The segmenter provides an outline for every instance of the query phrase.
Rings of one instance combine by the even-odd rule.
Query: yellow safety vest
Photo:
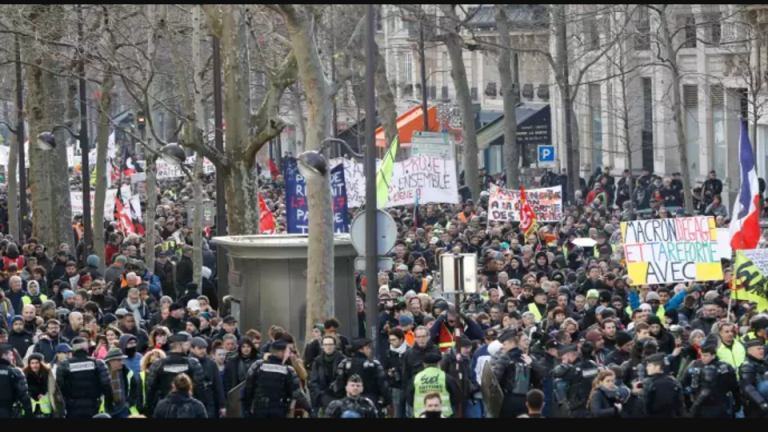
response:
[[[730,349],[723,343],[721,343],[717,351],[717,356],[719,360],[732,366],[736,371],[738,377],[739,368],[746,358],[746,350],[741,342],[734,340],[732,347]]]
[[[32,298],[28,296],[24,296],[22,299],[23,305],[25,306],[31,304],[32,300]],[[45,302],[48,299],[46,295],[42,294],[40,294],[40,298],[41,302]]]
[[[442,403],[442,414],[449,418],[453,413],[451,405],[450,396],[446,383],[446,373],[434,366],[429,366],[414,377],[414,418],[419,418],[425,410],[424,398],[428,393],[435,392],[441,395]]]
[[[126,403],[131,390],[131,386],[134,373],[129,369],[127,377],[127,386]],[[131,415],[139,415],[138,409],[134,406],[129,406],[129,411]],[[105,403],[103,396],[101,399],[101,404],[99,412],[104,414],[105,410],[104,402]],[[143,383],[143,376],[142,378],[142,385]],[[144,375],[144,372],[140,373]]]
[[[593,253],[594,257],[599,258],[599,250],[598,245],[595,245],[595,247],[593,247]],[[611,244],[612,253],[615,253],[616,249],[616,245]],[[566,257],[567,259],[567,254]]]
[[[47,415],[52,413],[52,408],[50,400],[48,394],[41,396],[40,400],[36,400],[32,399],[31,400],[32,409],[33,413],[37,411],[37,407],[40,407],[40,412]]]
[[[536,324],[537,323],[541,322],[542,318],[542,316],[535,302],[534,303],[530,303],[528,306],[528,311],[534,314],[535,320]]]

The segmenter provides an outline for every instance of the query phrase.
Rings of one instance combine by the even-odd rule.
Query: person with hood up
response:
[[[335,377],[336,370],[345,357],[337,348],[338,344],[336,336],[331,335],[321,336],[322,349],[323,353],[315,358],[310,366],[311,367],[309,388],[310,392],[312,405],[318,412],[327,408],[329,403],[335,399],[332,388]]]
[[[135,337],[137,342],[136,346],[138,352],[145,352],[149,347],[149,336],[146,331],[138,326],[136,320],[135,315],[130,313],[126,313],[119,317],[118,329],[125,335],[131,335]]]
[[[119,340],[119,349],[125,357],[123,360],[124,365],[133,372],[136,377],[140,376],[141,372],[141,361],[143,357],[137,343],[137,339],[135,335],[128,333],[121,336]]]
[[[87,266],[83,269],[91,276],[92,280],[98,279],[104,277],[101,273],[98,268],[100,261],[99,257],[96,255],[88,255],[86,262]]]
[[[553,269],[549,266],[549,260],[545,251],[536,252],[534,264],[530,270],[538,273],[539,272],[543,272],[548,276],[552,274]]]
[[[222,380],[222,375],[219,370],[217,363],[212,358],[207,355],[208,348],[208,344],[206,340],[200,337],[194,337],[191,343],[190,355],[197,359],[202,368],[205,379],[205,389],[208,399],[208,405],[206,405],[206,410],[209,418],[226,418],[226,400]]]
[[[522,259],[518,256],[514,255],[511,259],[508,265],[505,269],[505,271],[508,275],[510,280],[522,280],[527,273],[523,266]]]
[[[191,282],[186,284],[186,291],[184,295],[179,298],[178,302],[183,305],[187,305],[190,300],[196,299],[201,295],[198,291],[198,286],[195,282]]]
[[[42,302],[44,302],[48,299],[46,295],[41,293],[40,288],[39,282],[33,279],[27,282],[27,290],[26,295],[22,297],[22,304],[25,306],[31,304],[34,299],[38,299]]]
[[[204,296],[209,300],[209,304],[210,308],[214,310],[218,310],[219,306],[218,301],[218,294],[216,290],[215,284],[213,282],[213,271],[208,267],[204,266],[201,271],[202,275],[202,288],[200,292]]]
[[[189,418],[208,418],[207,412],[204,404],[200,401],[192,397],[192,382],[188,375],[182,373],[176,376],[172,384],[171,393],[164,399],[159,402],[154,410],[153,418],[170,418],[174,419]]]
[[[647,319],[650,326],[650,334],[657,340],[659,351],[669,355],[671,355],[675,348],[675,342],[674,338],[663,325],[659,317],[655,315],[652,315]]]
[[[234,388],[246,379],[248,370],[259,358],[259,350],[248,337],[243,337],[239,342],[237,354],[228,360],[225,365],[224,382],[224,386],[225,394],[227,394]]]

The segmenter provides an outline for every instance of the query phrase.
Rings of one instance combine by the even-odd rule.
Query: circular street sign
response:
[[[386,212],[382,210],[377,210],[376,219],[377,251],[377,256],[383,256],[389,253],[394,246],[397,238],[397,228],[396,223],[392,217]],[[351,243],[360,256],[366,256],[366,229],[365,210],[354,217],[350,226]]]

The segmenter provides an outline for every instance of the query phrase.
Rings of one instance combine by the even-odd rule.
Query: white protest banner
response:
[[[169,164],[159,158],[156,162],[156,178],[159,179],[176,178],[185,176],[182,170],[179,166]],[[204,159],[203,170],[204,174],[212,174],[216,172],[215,167],[211,161],[207,159]],[[185,164],[187,166],[191,166],[194,164],[195,156],[191,156],[186,159]]]
[[[120,188],[120,196],[123,202],[123,203],[127,203],[130,199],[132,194],[130,185],[125,185]]]
[[[386,208],[392,207],[415,204],[415,197],[419,194],[419,204],[436,203],[444,203],[455,204],[459,203],[458,185],[454,160],[422,154],[394,164],[392,178],[390,182],[390,198]],[[332,168],[340,163],[344,163],[348,207],[352,208],[361,207],[365,202],[365,190],[366,180],[363,165],[346,159],[338,158],[332,160]],[[377,159],[377,169],[382,162]]]
[[[723,273],[717,247],[718,232],[715,227],[714,218],[701,216],[688,218],[642,220],[621,223],[621,231],[623,237],[627,271],[633,285],[659,284],[698,281],[723,280]]]
[[[115,201],[117,194],[117,189],[109,189],[107,191],[104,206],[104,219],[108,221],[114,221],[114,216]],[[83,193],[80,191],[70,191],[72,214],[77,215],[83,213]],[[95,191],[90,191],[91,208],[93,212],[95,198]]]
[[[746,257],[765,275],[768,275],[768,249],[753,249],[751,250],[740,250],[744,255]]]
[[[561,186],[547,188],[531,189],[525,191],[527,200],[536,215],[537,222],[559,222],[563,217],[563,211]],[[489,200],[488,221],[509,221],[520,222],[520,190],[503,189],[492,184],[489,193]]]
[[[732,249],[730,243],[731,236],[728,228],[717,228],[717,249],[718,255],[721,259],[725,259],[732,260]]]
[[[139,195],[132,195],[129,201],[132,213],[132,217],[140,222],[143,222],[143,219],[141,209],[141,203]]]

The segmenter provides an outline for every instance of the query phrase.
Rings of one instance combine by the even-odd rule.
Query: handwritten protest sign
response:
[[[362,206],[365,201],[365,182],[364,165],[360,163],[356,163],[348,159],[342,158],[336,158],[331,160],[331,166],[334,168],[340,164],[344,166],[344,176],[346,185],[347,199],[347,204],[349,208],[357,208]],[[377,168],[381,161],[377,160]]]
[[[555,187],[525,190],[526,198],[536,215],[536,220],[544,222],[556,222],[561,220],[563,216],[562,195],[561,186]],[[491,221],[505,221],[510,220],[516,222],[520,222],[520,191],[500,188],[491,184],[489,195],[489,211],[488,219]]]
[[[179,166],[169,164],[159,158],[156,162],[156,178],[159,179],[176,178],[185,176],[182,170]],[[212,174],[216,172],[215,167],[211,161],[207,159],[204,159],[203,170],[204,174]],[[194,165],[195,157],[191,156],[185,160],[185,165],[190,166]]]
[[[106,191],[106,196],[104,204],[104,219],[113,222],[114,218],[115,201],[117,194],[117,189],[110,189]],[[80,191],[70,191],[71,205],[73,215],[83,214],[83,193]],[[91,208],[93,212],[94,208],[95,196],[95,191],[90,191]]]
[[[306,234],[308,230],[309,214],[306,193],[306,181],[298,171],[295,160],[289,160],[286,166],[286,211],[287,232],[293,234]],[[331,186],[333,201],[332,201],[334,217],[334,233],[349,233],[349,217],[346,194],[347,194],[344,176],[345,172],[343,164],[338,164],[331,172]]]
[[[717,233],[714,217],[693,217],[688,218],[662,219],[622,222],[621,230],[624,241],[624,248],[628,274],[634,285],[672,283],[694,281],[723,280],[723,274],[717,244]]]

